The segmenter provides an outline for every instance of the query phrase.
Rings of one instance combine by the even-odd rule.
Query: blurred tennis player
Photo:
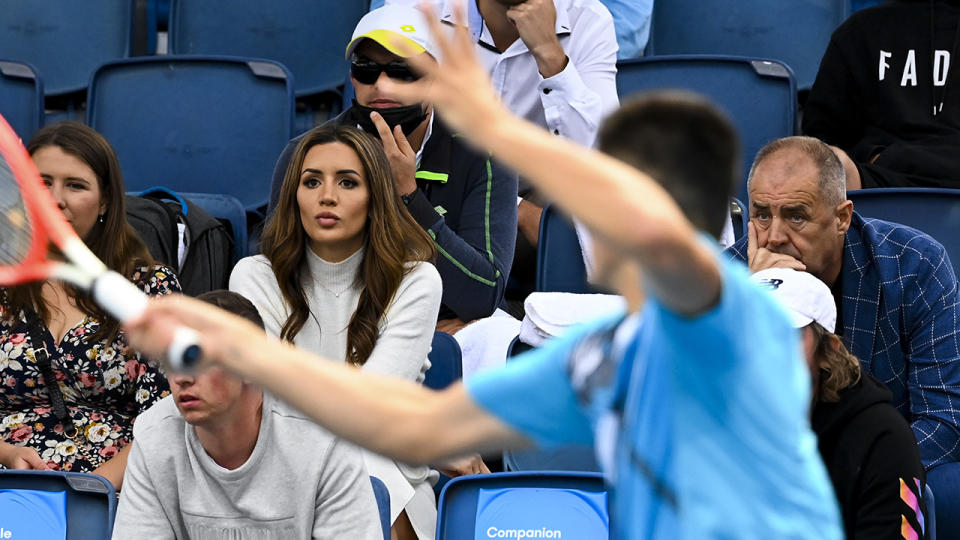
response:
[[[198,329],[207,361],[219,362],[295,405],[331,431],[380,453],[407,461],[424,463],[470,451],[573,442],[593,443],[611,484],[613,538],[841,538],[840,525],[835,499],[809,427],[810,381],[795,329],[777,304],[748,281],[746,270],[722,259],[710,239],[696,229],[719,234],[736,174],[737,137],[727,121],[711,105],[689,95],[654,95],[627,104],[604,124],[599,143],[609,157],[556,137],[510,114],[498,101],[485,72],[474,57],[472,40],[462,27],[451,38],[435,27],[443,59],[439,67],[412,61],[426,77],[407,91],[434,104],[448,125],[531,180],[563,210],[585,223],[595,237],[598,282],[627,296],[630,312],[591,324],[495,370],[436,394],[407,382],[364,374],[335,362],[319,362],[311,354],[263,336],[244,321],[184,297],[153,302],[144,317],[129,327],[131,339],[147,351],[163,351],[175,323]]]

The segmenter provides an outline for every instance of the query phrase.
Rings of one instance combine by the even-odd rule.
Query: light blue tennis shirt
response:
[[[655,538],[795,538],[838,539],[843,537],[837,504],[808,422],[812,386],[796,331],[775,301],[749,281],[744,267],[717,257],[722,277],[722,293],[718,305],[696,317],[680,316],[651,298],[638,316],[612,318],[589,324],[509,362],[504,369],[481,373],[466,382],[469,394],[483,408],[542,446],[570,443],[593,444],[611,485],[614,538],[629,540]]]

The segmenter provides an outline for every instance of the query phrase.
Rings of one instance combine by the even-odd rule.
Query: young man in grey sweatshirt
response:
[[[172,394],[138,417],[134,430],[134,444],[127,466],[112,538],[116,539],[150,538],[155,539],[201,538],[205,539],[378,538],[382,536],[376,502],[359,451],[255,387],[217,367],[192,376],[176,374],[170,377]],[[239,294],[217,290],[199,298],[263,325],[255,307]]]

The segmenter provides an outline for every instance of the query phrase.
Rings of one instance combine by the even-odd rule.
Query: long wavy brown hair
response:
[[[849,352],[839,337],[825,329],[814,321],[810,326],[813,333],[815,345],[814,352],[814,358],[820,371],[819,384],[819,400],[825,402],[838,402],[840,391],[856,384],[861,376],[861,365],[859,359]]]
[[[31,155],[43,147],[57,147],[87,164],[96,175],[102,202],[107,203],[102,223],[98,220],[83,240],[92,252],[112,270],[129,277],[137,267],[156,264],[135,230],[126,221],[125,193],[121,170],[116,154],[107,140],[95,130],[76,122],[61,122],[43,128],[36,133],[26,146]],[[21,311],[34,310],[44,322],[50,319],[50,307],[42,299],[41,293],[42,283],[32,283],[5,289],[4,310],[7,317],[17,317]],[[112,341],[119,332],[119,322],[106,314],[89,296],[73,286],[67,285],[66,290],[82,311],[100,322],[99,328],[91,337],[92,342],[107,338]]]
[[[361,160],[369,191],[368,214],[364,235],[365,254],[357,277],[361,291],[357,307],[349,323],[345,357],[348,362],[358,365],[364,364],[376,345],[379,334],[379,323],[409,268],[406,263],[414,261],[432,261],[436,255],[432,240],[414,220],[397,194],[389,163],[380,143],[368,134],[349,126],[320,126],[307,133],[298,144],[286,170],[277,206],[267,221],[261,239],[261,251],[271,263],[273,272],[290,312],[282,328],[281,338],[292,342],[304,325],[309,315],[309,308],[303,286],[306,267],[307,236],[300,220],[297,192],[304,160],[309,150],[317,145],[339,142],[351,148]]]

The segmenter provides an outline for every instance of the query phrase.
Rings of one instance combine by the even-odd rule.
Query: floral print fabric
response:
[[[156,366],[141,360],[139,354],[129,348],[122,331],[113,341],[90,342],[90,337],[99,329],[99,321],[88,316],[67,331],[59,345],[45,326],[41,332],[66,406],[78,433],[71,439],[53,411],[46,384],[32,353],[33,346],[23,312],[13,320],[0,310],[0,438],[8,443],[34,448],[51,469],[89,473],[132,441],[133,421],[138,414],[169,393],[168,381]],[[168,267],[140,267],[130,279],[149,296],[181,291],[175,275]]]

